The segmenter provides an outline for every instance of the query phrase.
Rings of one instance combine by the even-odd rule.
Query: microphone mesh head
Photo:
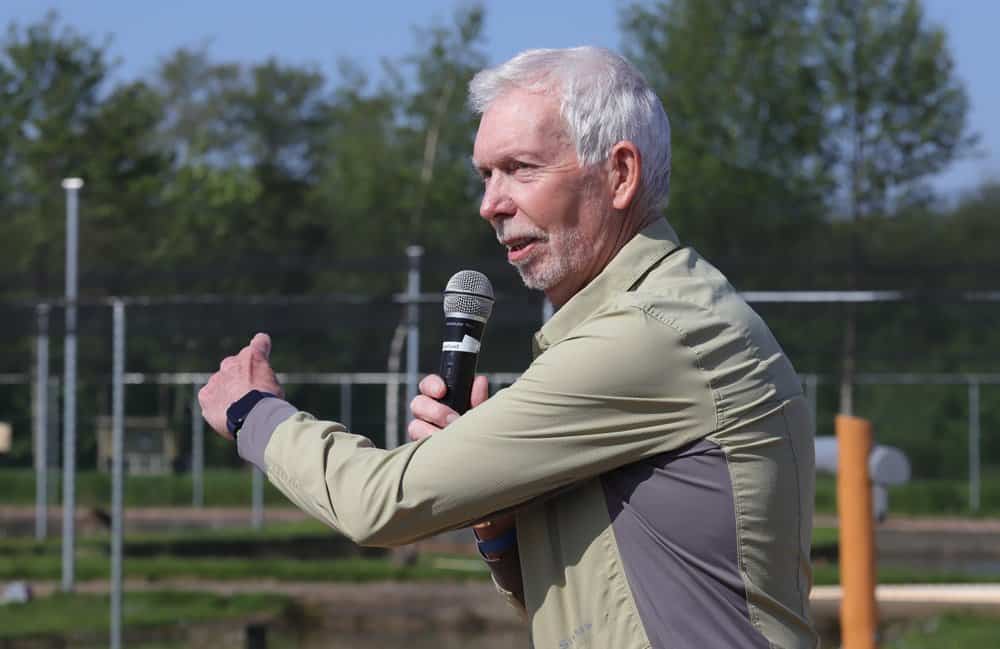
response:
[[[444,310],[445,314],[454,313],[462,313],[486,320],[491,316],[494,300],[494,293],[491,283],[485,275],[477,271],[463,270],[452,276],[446,286],[444,294]]]

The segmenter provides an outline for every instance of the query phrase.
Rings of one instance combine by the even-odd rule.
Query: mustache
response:
[[[510,241],[514,241],[520,239],[529,239],[531,238],[544,240],[547,238],[545,232],[539,229],[519,227],[516,229],[506,227],[504,221],[498,221],[495,226],[495,234],[498,242],[503,245]]]

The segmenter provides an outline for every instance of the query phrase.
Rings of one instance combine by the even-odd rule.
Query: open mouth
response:
[[[514,263],[525,259],[530,253],[533,247],[543,239],[532,237],[522,237],[520,238],[507,239],[504,243],[508,251],[507,257],[509,262]]]
[[[509,251],[516,252],[524,249],[536,241],[536,239],[530,238],[523,238],[510,241],[505,244]]]

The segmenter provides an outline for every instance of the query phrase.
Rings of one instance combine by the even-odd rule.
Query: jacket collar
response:
[[[601,272],[557,311],[534,336],[534,355],[536,356],[568,335],[570,331],[591,315],[614,294],[633,289],[650,269],[666,256],[680,246],[676,233],[665,219],[659,217],[629,240]]]

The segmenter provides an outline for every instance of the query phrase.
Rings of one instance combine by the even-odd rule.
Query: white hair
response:
[[[594,47],[579,47],[566,49],[536,49],[524,51],[501,65],[480,71],[469,83],[470,106],[479,114],[484,113],[493,101],[512,89],[558,93],[561,113],[581,163],[586,166],[605,162],[617,141],[628,140],[636,145],[642,156],[642,173],[635,203],[640,215],[665,207],[668,197],[671,160],[669,121],[661,102],[638,70],[624,58],[608,50]]]

